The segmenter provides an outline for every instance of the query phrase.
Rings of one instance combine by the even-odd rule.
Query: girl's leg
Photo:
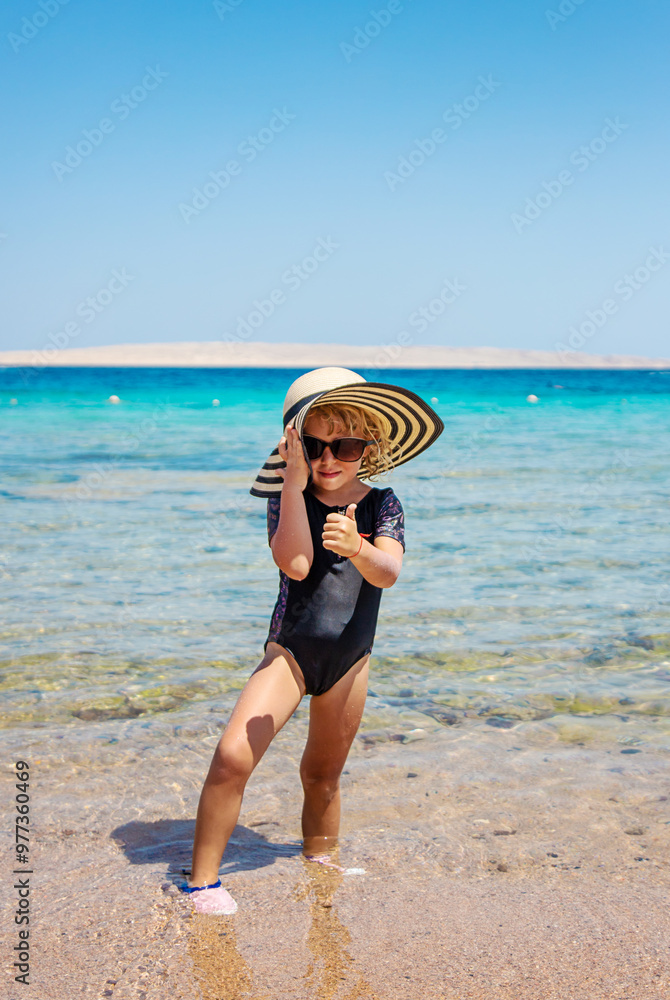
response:
[[[362,716],[367,692],[369,654],[360,660],[327,692],[311,698],[309,733],[301,764],[300,771],[304,792],[304,804],[302,816],[303,854],[311,855],[330,850],[336,844],[340,822],[340,802],[339,779]]]
[[[295,660],[277,643],[268,643],[266,655],[249,679],[238,700],[225,731],[215,751],[201,794],[197,813],[190,886],[210,885],[216,882],[223,852],[237,821],[246,782],[274,737],[294,712],[305,691],[304,680]]]

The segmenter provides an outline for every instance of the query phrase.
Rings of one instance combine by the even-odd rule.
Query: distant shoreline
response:
[[[482,347],[402,346],[396,343],[365,346],[332,344],[273,343],[217,341],[133,344],[69,348],[61,349],[49,345],[41,349],[0,352],[0,367],[27,367],[33,369],[52,367],[81,367],[280,368],[307,369],[325,366],[338,366],[383,371],[397,368],[458,369],[670,369],[670,359],[625,355],[606,355]]]

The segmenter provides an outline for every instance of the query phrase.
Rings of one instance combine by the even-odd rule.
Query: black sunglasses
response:
[[[375,443],[374,439],[366,440],[350,437],[341,438],[326,442],[312,436],[304,434],[303,442],[307,456],[310,460],[319,458],[323,455],[325,448],[329,447],[334,458],[339,461],[350,462],[358,461],[363,455],[366,446]]]

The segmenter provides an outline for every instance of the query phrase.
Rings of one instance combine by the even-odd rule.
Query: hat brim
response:
[[[390,457],[394,467],[404,464],[424,451],[437,439],[444,429],[443,422],[433,409],[411,390],[383,383],[358,382],[337,387],[312,396],[293,416],[293,425],[301,435],[305,421],[310,410],[315,404],[325,402],[362,407],[382,415],[390,424]],[[286,467],[276,447],[264,464],[250,490],[253,496],[267,498],[281,494],[283,482],[276,470]],[[368,474],[362,468],[357,475],[361,479],[367,478]]]

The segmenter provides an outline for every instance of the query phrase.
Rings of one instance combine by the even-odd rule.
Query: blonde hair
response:
[[[380,413],[362,407],[339,404],[317,403],[310,408],[309,415],[321,416],[328,422],[328,434],[334,433],[336,424],[342,426],[348,436],[372,439],[375,443],[371,445],[368,454],[364,456],[361,466],[366,478],[375,481],[382,475],[391,471],[394,466],[392,456],[391,425],[387,418]]]

